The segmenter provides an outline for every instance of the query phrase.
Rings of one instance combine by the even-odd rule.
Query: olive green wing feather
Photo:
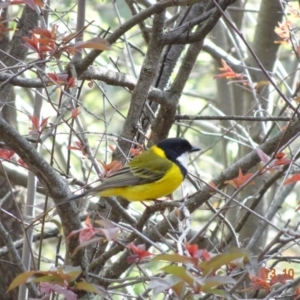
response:
[[[106,178],[100,186],[95,188],[99,192],[106,189],[122,187],[145,184],[160,180],[171,167],[173,162],[155,155],[153,155],[149,149],[133,159],[129,164],[110,176]]]

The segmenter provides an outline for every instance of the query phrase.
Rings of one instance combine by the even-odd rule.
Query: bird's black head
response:
[[[188,154],[192,152],[198,151],[201,149],[192,146],[186,139],[178,138],[169,138],[164,140],[157,144],[157,147],[161,148],[164,151],[167,158],[172,161],[175,162],[184,168],[185,170],[184,175],[186,171],[188,160]],[[184,171],[183,168],[182,171]]]

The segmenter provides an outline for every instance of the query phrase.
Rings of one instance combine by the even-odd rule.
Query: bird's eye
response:
[[[180,152],[182,151],[182,147],[181,146],[177,146],[176,149],[179,153]]]

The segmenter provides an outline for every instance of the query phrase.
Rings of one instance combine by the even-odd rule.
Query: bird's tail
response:
[[[56,206],[62,205],[78,199],[82,198],[86,196],[90,193],[90,190],[86,190],[86,191],[80,194],[74,195],[56,204]]]

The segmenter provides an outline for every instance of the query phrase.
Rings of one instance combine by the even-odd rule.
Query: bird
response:
[[[187,173],[187,166],[190,153],[202,150],[193,146],[186,139],[180,138],[167,138],[135,157],[126,165],[111,175],[105,178],[101,184],[97,186],[87,190],[79,195],[75,195],[65,200],[60,205],[88,195],[100,196],[104,197],[119,196],[129,201],[145,201],[154,200],[170,194],[177,189],[184,179]]]

